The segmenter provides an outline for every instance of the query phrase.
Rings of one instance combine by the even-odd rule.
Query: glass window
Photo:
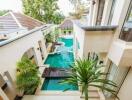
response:
[[[128,10],[128,13],[127,13],[125,21],[123,26],[122,29],[120,37],[120,39],[130,42],[132,42],[132,2],[131,0],[130,6]]]
[[[104,4],[105,6],[105,0],[99,0],[98,12],[97,17],[96,25],[100,25],[101,23],[102,18],[103,14]]]
[[[119,88],[114,89],[116,88],[111,86],[110,88],[113,88],[116,92],[117,90],[117,94],[121,86],[124,81],[126,76],[129,69],[129,67],[124,67],[116,66],[115,64],[111,63],[110,68],[108,72],[109,73],[107,77],[107,79],[108,79],[116,83],[118,87]],[[111,97],[111,93],[104,91],[105,96],[110,97]],[[109,87],[108,85],[107,87]]]
[[[108,25],[111,25],[112,20],[115,8],[116,2],[116,0],[113,0],[110,13],[108,21]]]

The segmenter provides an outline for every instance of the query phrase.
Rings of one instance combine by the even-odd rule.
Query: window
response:
[[[105,3],[105,0],[99,0],[99,4],[98,9],[97,18],[96,25],[100,25],[101,23],[103,12],[104,7]]]
[[[116,90],[115,88],[111,86],[110,88],[113,88],[116,92],[117,90],[117,94],[119,90],[122,85],[122,84],[124,81],[127,74],[129,70],[129,67],[125,67],[121,66],[123,67],[117,66],[113,63],[111,63],[108,73],[110,74],[107,75],[107,79],[108,79],[116,83],[118,87]],[[104,91],[105,96],[110,97],[111,97],[111,93]],[[110,86],[105,85],[108,87]]]
[[[108,25],[111,25],[112,20],[115,8],[116,2],[116,0],[113,0],[111,8],[109,17],[108,21]]]
[[[124,22],[124,25],[123,25],[121,33],[119,38],[128,42],[132,42],[132,0],[129,7],[126,17],[126,18]]]

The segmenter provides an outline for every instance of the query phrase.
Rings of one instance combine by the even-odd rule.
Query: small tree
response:
[[[99,88],[102,90],[105,90],[109,92],[118,98],[116,95],[116,91],[114,90],[111,89],[113,88],[109,88],[106,86],[117,87],[115,83],[110,80],[102,78],[104,77],[101,77],[108,74],[101,72],[101,67],[103,67],[99,65],[98,62],[98,57],[95,57],[94,59],[90,57],[88,57],[90,58],[86,60],[84,59],[85,60],[78,59],[80,60],[76,60],[75,64],[72,66],[72,70],[73,70],[71,74],[70,72],[71,76],[71,77],[66,79],[59,83],[61,83],[61,84],[65,83],[72,84],[78,86],[78,85],[82,88],[81,91],[82,89],[82,94],[86,95],[85,96],[85,100],[88,100],[88,88],[91,86]]]
[[[41,82],[40,79],[39,75],[37,74],[39,74],[39,70],[37,69],[36,65],[31,62],[30,59],[26,58],[28,57],[23,57],[17,64],[17,71],[16,82],[17,88],[20,92],[24,92],[26,94],[33,94],[40,83]]]

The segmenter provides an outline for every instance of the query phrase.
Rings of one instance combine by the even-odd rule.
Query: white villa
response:
[[[89,54],[97,53],[101,59],[100,58],[100,62],[106,67],[102,70],[110,74],[103,78],[111,80],[117,84],[119,88],[115,90],[120,100],[131,100],[132,98],[132,40],[132,0],[89,0],[89,12],[87,15],[87,22],[83,23],[77,20],[72,20],[73,24],[73,36],[68,36],[73,38],[73,52],[74,58],[78,59],[79,58],[84,59],[82,58],[87,58]],[[1,85],[0,92],[0,100],[12,100],[16,97],[17,93],[15,86],[16,70],[16,64],[25,54],[29,58],[35,61],[35,62],[39,68],[41,75],[43,71],[48,65],[44,63],[49,55],[50,55],[49,50],[50,46],[46,46],[46,41],[45,36],[48,32],[49,35],[51,31],[54,31],[55,25],[47,24],[43,24],[34,19],[27,17],[30,19],[29,24],[33,20],[39,22],[38,27],[36,23],[32,23],[28,26],[34,26],[29,29],[25,24],[21,24],[20,20],[13,13],[9,13],[15,20],[18,26],[19,31],[15,31],[15,33],[19,33],[21,34],[16,36],[0,42],[0,87]],[[41,78],[42,82],[36,91],[35,95],[24,95],[23,100],[55,100],[53,99],[60,100],[84,100],[84,98],[80,98],[80,91],[69,91],[65,92],[59,91],[54,91],[40,90],[43,84],[44,78]],[[92,87],[89,91],[90,96],[88,100],[117,100],[108,93]],[[0,26],[0,33],[1,31],[1,24]],[[0,24],[1,22],[1,16],[0,18]],[[10,32],[14,34],[14,31]],[[0,37],[1,39],[1,32]]]

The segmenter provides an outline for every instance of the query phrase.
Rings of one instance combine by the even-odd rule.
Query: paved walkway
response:
[[[83,99],[85,98],[81,99],[80,96],[24,96],[23,100],[85,100]],[[98,98],[91,98],[88,100],[101,100]]]
[[[84,100],[84,95],[83,98],[80,98],[81,94],[79,91],[69,91],[65,92],[57,91],[42,91],[40,92],[38,93],[40,94],[32,95],[25,95],[23,99],[24,100]],[[90,90],[89,93],[89,100],[101,100],[99,95],[97,91],[93,90]]]

